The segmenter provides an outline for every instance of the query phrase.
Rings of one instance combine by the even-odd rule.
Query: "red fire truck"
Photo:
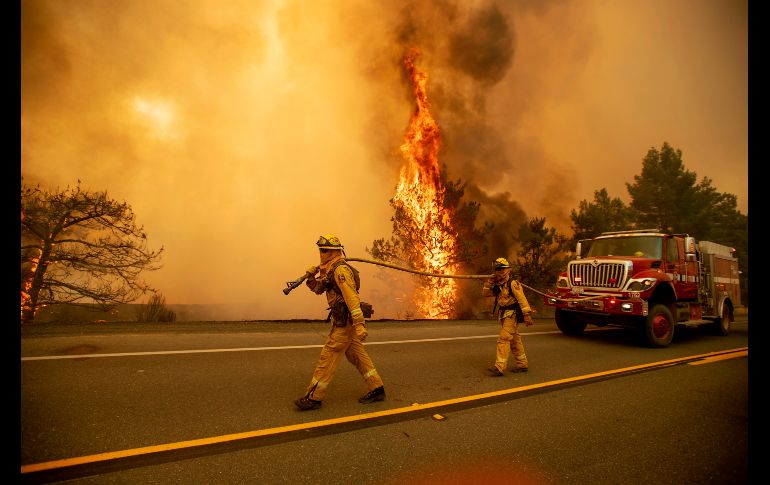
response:
[[[566,335],[581,335],[588,324],[599,326],[620,326],[638,329],[643,342],[652,347],[666,347],[671,343],[676,327],[680,325],[694,326],[709,325],[717,335],[728,335],[735,311],[740,305],[739,270],[734,248],[707,241],[698,241],[686,234],[665,234],[656,229],[606,232],[595,238],[578,241],[576,249],[576,258],[568,263],[566,271],[558,277],[555,291],[549,291],[544,298],[544,304],[555,307],[555,318],[558,328]]]

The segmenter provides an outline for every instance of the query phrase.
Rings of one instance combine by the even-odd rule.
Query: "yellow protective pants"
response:
[[[362,341],[355,338],[355,332],[351,324],[344,327],[332,327],[326,342],[322,349],[310,383],[307,389],[307,397],[316,400],[323,400],[343,355],[354,365],[365,381],[369,391],[384,385]]]
[[[514,365],[517,368],[528,368],[528,362],[523,343],[521,337],[518,332],[518,325],[512,312],[506,311],[500,320],[501,324],[501,329],[497,340],[496,349],[496,358],[495,367],[501,372],[505,372],[510,355],[513,354],[515,360]]]

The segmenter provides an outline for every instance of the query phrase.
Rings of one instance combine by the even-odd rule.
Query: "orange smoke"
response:
[[[439,126],[431,114],[426,88],[428,76],[414,64],[419,53],[414,49],[404,57],[404,64],[413,88],[416,101],[416,108],[400,149],[405,162],[400,172],[400,178],[393,201],[394,206],[402,212],[402,217],[408,219],[407,225],[416,232],[410,235],[410,240],[416,245],[408,249],[411,263],[419,270],[434,273],[454,273],[456,269],[451,256],[457,241],[451,231],[451,213],[444,206],[445,187],[442,182],[438,157],[441,141]],[[456,284],[454,280],[445,278],[426,278],[414,294],[414,302],[421,317],[436,318],[448,318],[456,300]]]

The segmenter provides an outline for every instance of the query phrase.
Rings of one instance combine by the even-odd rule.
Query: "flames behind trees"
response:
[[[400,149],[404,161],[396,188],[396,193],[390,202],[394,210],[393,221],[393,234],[389,240],[381,239],[375,240],[369,253],[378,259],[408,266],[420,271],[439,274],[455,274],[461,272],[466,264],[486,252],[483,239],[485,229],[478,230],[474,227],[479,204],[461,202],[465,185],[460,181],[448,182],[439,162],[441,135],[438,124],[432,115],[427,93],[428,75],[415,64],[420,53],[412,48],[404,57],[404,67],[415,97],[416,106]],[[419,282],[414,291],[413,300],[418,318],[454,318],[463,312],[459,306],[458,283],[456,279],[418,276]]]

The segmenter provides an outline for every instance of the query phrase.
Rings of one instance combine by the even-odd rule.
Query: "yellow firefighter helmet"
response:
[[[319,249],[343,249],[344,247],[341,243],[338,237],[334,235],[321,235],[316,243]]]
[[[494,268],[495,270],[507,268],[511,267],[507,259],[500,257],[502,258],[497,258],[494,262]]]

